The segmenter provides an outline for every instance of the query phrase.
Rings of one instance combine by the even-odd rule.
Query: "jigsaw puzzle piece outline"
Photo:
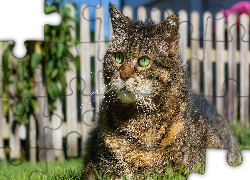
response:
[[[44,89],[46,87],[44,86],[43,85],[44,80],[43,79],[39,79],[41,80],[37,82],[34,81],[33,83],[39,86],[40,85],[42,85]],[[55,130],[59,129],[61,125],[59,127],[55,128],[54,129],[49,127],[50,126],[45,126],[43,129],[43,138],[44,136],[45,131],[44,133],[44,131],[48,129],[45,128],[49,128],[49,130]],[[46,98],[49,96],[45,93],[46,94],[42,95],[35,96],[35,98]],[[25,97],[24,99],[24,103],[26,103],[26,100],[29,98],[33,98],[31,97]],[[44,148],[48,150],[48,149],[55,150],[53,149],[57,150],[58,149],[52,148]],[[48,118],[49,117],[45,115],[43,110],[43,116]],[[34,170],[30,175],[34,172],[37,170]],[[37,148],[35,147],[28,147],[31,148]],[[48,171],[44,172],[40,171],[40,172],[45,173]],[[61,119],[61,117],[57,115],[60,119]],[[35,67],[38,68],[39,70],[39,67]],[[50,115],[52,116],[55,114]],[[18,165],[21,164],[20,162]],[[13,104],[15,102],[14,100]],[[14,163],[13,165],[15,165]],[[45,104],[44,105],[45,107]],[[45,143],[46,145],[46,142]],[[47,162],[47,159],[46,160]]]
[[[241,177],[240,179],[245,179],[247,176],[248,169],[246,164],[247,164],[250,158],[250,154],[248,150],[241,150],[242,158],[242,163],[238,166],[229,166],[226,162],[226,150],[210,149],[208,149],[206,154],[208,154],[205,156],[209,157],[206,161],[206,170],[204,175],[202,176],[196,173],[191,173],[188,178],[188,180],[192,180],[201,179],[203,176],[203,179],[213,179],[239,179],[239,177]],[[235,171],[239,171],[236,174]],[[222,167],[226,168],[224,170]],[[224,172],[223,174],[222,168]]]
[[[26,21],[16,21],[14,17],[11,21],[16,23],[9,24],[9,26],[4,26],[6,27],[1,30],[5,31],[1,33],[1,38],[0,36],[1,41],[11,40],[15,40],[15,45],[13,53],[15,56],[20,58],[25,56],[27,50],[26,49],[24,45],[24,42],[28,39],[26,38],[32,39],[43,40],[44,38],[44,29],[41,25],[39,26],[40,21],[37,21],[37,18],[36,13],[41,21],[42,20],[43,20],[43,26],[47,24],[57,25],[60,17],[61,16],[57,13],[52,13],[48,15],[44,13],[45,4],[43,0],[37,1],[28,0],[22,1],[14,0],[4,2],[4,5],[1,6],[1,13],[8,14],[9,14],[9,9],[12,9],[13,12],[17,13],[20,19],[26,19]],[[18,32],[22,31],[23,36],[21,36],[13,34],[13,29],[16,29],[16,26],[19,27]],[[5,20],[10,21],[11,16],[7,16],[10,17],[5,19],[6,15],[2,15],[3,19],[1,20],[2,24],[6,24]],[[28,10],[26,12],[24,9],[18,8],[20,7],[24,7]],[[32,13],[32,16],[29,15],[28,12]],[[24,28],[24,29],[21,27],[27,27],[27,26],[31,28]],[[43,15],[43,18],[40,17]],[[15,6],[12,5],[15,4]],[[26,6],[23,5],[25,4]],[[33,7],[31,8],[28,7]],[[57,21],[56,23],[54,22]]]

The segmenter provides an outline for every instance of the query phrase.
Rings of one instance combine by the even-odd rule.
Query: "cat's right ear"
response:
[[[179,18],[175,15],[171,15],[168,17],[157,26],[155,28],[153,32],[157,36],[161,39],[163,39],[170,42],[177,40],[179,35]]]
[[[111,3],[109,3],[109,9],[110,15],[113,31],[113,35],[119,37],[123,36],[126,32],[128,27],[128,20],[115,6]]]

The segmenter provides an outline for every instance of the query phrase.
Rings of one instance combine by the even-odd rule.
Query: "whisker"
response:
[[[106,85],[103,85],[105,86],[91,93],[89,97],[84,100],[85,102],[90,98],[96,93],[97,93],[103,89],[111,84],[111,82]],[[77,110],[75,117],[77,117],[80,111],[87,107],[94,104],[91,103],[91,102],[87,105],[83,106],[83,103],[82,106],[81,105],[78,111]],[[75,114],[72,114],[68,116],[72,116]],[[96,108],[93,107],[92,109],[94,110]],[[109,90],[110,91],[112,88]],[[104,96],[103,94],[102,96]]]

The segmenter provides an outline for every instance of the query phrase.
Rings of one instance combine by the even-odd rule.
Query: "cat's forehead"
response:
[[[153,33],[153,29],[158,25],[155,22],[149,19],[145,20],[147,21],[131,21],[130,20],[127,34],[128,32],[129,37],[137,37],[142,39],[147,38],[153,38],[154,34]]]
[[[125,53],[130,56],[137,56],[143,54],[150,54],[152,50],[153,51],[158,47],[156,47],[157,41],[153,39],[145,33],[146,34],[143,34],[139,32],[133,32],[128,36],[122,42],[113,44],[112,48],[114,52],[121,51],[124,53]]]
[[[158,24],[154,21],[150,19],[146,19],[145,21],[135,20],[137,21],[130,21],[130,25],[134,26],[136,29],[141,30],[149,30],[156,27],[157,25]]]
[[[156,27],[159,26],[160,23],[156,23],[156,22],[150,19],[146,19],[145,21],[141,21],[137,20],[136,21],[130,20],[129,21],[127,32],[125,34],[127,35],[126,39],[129,41],[133,41],[136,42],[153,44],[156,42],[161,41],[165,41],[168,45],[169,41],[168,37],[170,37],[172,33],[171,34],[172,30],[165,26],[166,27],[161,28],[164,33],[164,37],[166,37],[167,38],[162,38],[162,34],[159,33],[159,31],[155,31]]]
[[[116,30],[121,32],[116,34],[116,36],[113,36],[113,40],[111,46],[110,44],[109,52],[118,52],[118,51],[122,52],[128,56],[138,56],[147,55],[147,56],[151,55],[155,52],[162,55],[161,51],[162,52],[164,51],[163,55],[166,55],[169,48],[169,46],[170,42],[166,39],[160,37],[159,34],[159,29],[158,27],[158,31],[154,31],[159,25],[159,24],[152,20],[148,19],[144,21],[140,21],[138,20],[134,21],[128,18],[127,20],[128,24],[124,30],[120,25],[118,29],[116,29]],[[164,32],[166,37],[168,37],[167,32]],[[163,27],[167,29],[169,28],[167,27]]]
[[[123,36],[119,38],[118,37],[119,41],[124,37],[123,42],[119,43],[120,45],[120,47],[127,47],[129,46],[130,48],[138,46],[140,46],[143,48],[144,46],[148,46],[147,47],[154,44],[155,36],[153,31],[154,29],[157,25],[154,21],[150,20],[142,21],[134,21],[130,20],[126,33],[122,35]],[[116,45],[118,45],[117,43]]]

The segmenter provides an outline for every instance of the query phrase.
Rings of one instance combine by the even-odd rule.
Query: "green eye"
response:
[[[143,56],[144,57],[140,57],[138,63],[139,61],[139,65],[143,67],[145,67],[149,65],[150,61],[151,60],[147,57]]]
[[[118,52],[115,54],[115,58],[116,60],[119,64],[123,63],[124,59],[124,57],[122,53]]]

